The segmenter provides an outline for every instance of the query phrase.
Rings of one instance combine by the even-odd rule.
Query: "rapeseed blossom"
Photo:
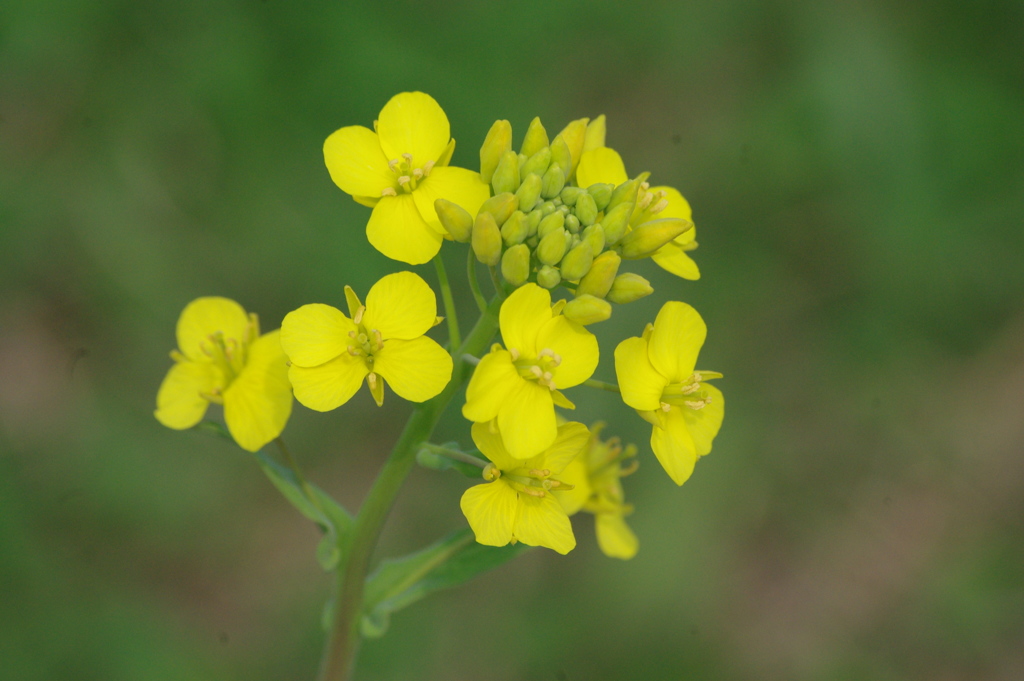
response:
[[[175,362],[159,388],[155,416],[165,426],[179,430],[193,427],[202,420],[211,402],[223,405],[225,422],[233,438],[244,449],[253,453],[280,435],[291,413],[292,393],[287,374],[288,370],[278,331],[260,335],[257,315],[247,313],[236,301],[221,297],[203,297],[190,302],[180,315],[176,329],[178,349],[170,353]]]
[[[446,114],[433,98],[421,92],[406,92],[394,96],[383,108],[372,130],[363,126],[345,126],[329,136],[324,145],[325,163],[334,182],[358,202],[373,208],[366,230],[367,238],[374,247],[387,257],[413,265],[425,263],[437,254],[446,233],[439,220],[434,205],[436,199],[445,198],[474,215],[489,195],[489,189],[476,172],[448,165],[455,146]]]
[[[555,491],[555,495],[570,516],[581,510],[594,514],[596,533],[599,547],[606,556],[627,560],[634,557],[638,549],[638,539],[623,518],[633,512],[633,507],[625,503],[621,479],[635,471],[637,466],[634,458],[629,466],[622,464],[636,455],[636,447],[632,445],[623,448],[618,438],[602,441],[599,435],[605,424],[599,423],[592,426],[590,439],[587,445],[580,453],[564,470],[560,479],[575,487],[568,491]]]
[[[371,287],[364,306],[350,287],[346,287],[350,318],[334,307],[323,304],[307,304],[289,313],[282,323],[281,342],[290,362],[288,374],[299,402],[318,411],[332,410],[348,401],[359,388],[364,377],[377,404],[382,406],[385,381],[402,398],[415,402],[423,402],[439,394],[450,381],[453,367],[451,356],[435,341],[423,334],[437,323],[435,294],[421,277],[411,272],[399,272],[384,277]]]
[[[619,344],[615,351],[615,366],[623,401],[652,424],[651,446],[660,463],[676,484],[682,485],[691,475],[697,459],[709,453],[724,417],[724,401],[721,391],[704,381],[722,377],[718,372],[695,370],[696,360],[706,336],[705,323],[695,309],[684,303],[669,300],[660,310],[653,325],[648,325],[641,337],[628,338]]]
[[[482,472],[486,483],[469,488],[463,495],[459,504],[479,543],[494,546],[502,546],[520,541],[530,546],[544,546],[564,555],[575,547],[576,542],[568,516],[551,492],[572,487],[556,478],[587,444],[589,437],[588,429],[580,423],[566,423],[558,427],[554,441],[539,454],[526,460],[511,456],[499,435],[482,422],[472,426],[472,437],[477,447],[492,462]]]
[[[599,351],[596,337],[580,325],[559,314],[561,304],[552,307],[550,292],[532,283],[527,283],[512,293],[502,304],[499,314],[499,326],[506,350],[496,344],[477,366],[467,388],[462,414],[469,420],[478,423],[494,422],[508,452],[516,459],[526,459],[541,453],[556,439],[557,426],[554,405],[572,408],[572,404],[558,390],[581,384],[592,375],[598,363]]]
[[[677,189],[667,186],[649,186],[645,176],[639,187],[636,207],[629,221],[634,227],[652,220],[670,218],[681,219],[692,223],[692,211],[690,205]],[[619,185],[628,180],[624,164],[619,154],[613,149],[602,146],[595,146],[583,152],[577,171],[577,182],[581,188],[600,183]],[[689,229],[667,243],[651,256],[655,263],[667,271],[689,280],[700,279],[699,268],[686,252],[696,249],[695,229]]]

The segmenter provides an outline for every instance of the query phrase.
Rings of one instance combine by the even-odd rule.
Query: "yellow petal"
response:
[[[554,443],[543,452],[543,464],[539,467],[549,469],[556,475],[562,472],[569,463],[574,460],[587,445],[590,439],[590,433],[586,426],[577,422],[567,422],[557,427],[557,433]]]
[[[499,409],[497,417],[499,430],[507,451],[514,457],[520,459],[528,459],[539,454],[553,443],[557,434],[556,418],[550,390],[534,382],[520,379],[518,387],[510,391]]]
[[[512,457],[507,451],[502,441],[500,434],[491,430],[490,423],[474,423],[471,430],[472,439],[477,448],[493,463],[502,471],[510,471],[523,466],[523,461]]]
[[[354,197],[379,198],[386,187],[397,188],[396,176],[388,166],[388,159],[382,150],[378,135],[368,128],[361,126],[348,126],[335,131],[326,139],[323,149],[325,163],[332,179],[338,187]]]
[[[651,447],[662,466],[677,485],[682,485],[692,474],[698,456],[683,415],[683,408],[673,406],[669,412],[659,412],[659,417],[662,427],[655,426],[652,430]]]
[[[513,534],[512,530],[518,504],[516,492],[502,480],[498,479],[494,482],[477,485],[466,490],[461,499],[460,506],[479,543],[492,546],[504,546],[511,541]]]
[[[460,206],[473,216],[477,214],[481,205],[490,197],[490,186],[483,182],[479,173],[458,167],[435,167],[426,178],[422,180],[412,194],[421,215],[426,222],[441,233],[445,233],[434,208],[434,201],[440,197]]]
[[[615,513],[602,513],[595,517],[596,532],[599,546],[603,553],[609,557],[627,560],[635,556],[638,549],[638,539],[626,523],[622,515]]]
[[[711,451],[713,438],[717,435],[724,417],[724,397],[719,389],[707,383],[702,383],[702,388],[712,401],[700,410],[681,409],[685,421],[694,444],[697,456],[704,456]]]
[[[353,201],[361,205],[371,208],[375,207],[380,200],[381,196],[372,197],[362,196],[352,196]]]
[[[581,509],[592,494],[592,489],[589,482],[586,464],[580,456],[570,462],[557,477],[558,481],[574,486],[570,491],[553,491],[552,493],[562,506],[567,515],[572,516]]]
[[[415,199],[409,193],[400,195],[383,197],[374,208],[366,228],[366,235],[371,244],[386,257],[413,265],[426,263],[438,253],[443,239],[440,233],[431,227],[424,221],[415,205]]]
[[[281,333],[281,343],[290,362],[301,367],[313,367],[318,366],[346,352],[349,345],[355,342],[348,334],[357,330],[357,326],[339,310],[331,306],[322,304],[307,304],[287,314],[282,322]]]
[[[649,359],[648,343],[644,338],[632,337],[621,342],[614,351],[616,374],[623,401],[629,406],[635,409],[645,411],[655,410],[660,408],[662,394],[669,381],[654,368]]]
[[[436,296],[428,284],[417,274],[405,271],[385,276],[372,286],[366,298],[366,308],[362,321],[363,326],[367,329],[380,331],[383,339],[397,339],[410,340],[421,336],[434,325],[437,314]]]
[[[466,391],[466,402],[462,409],[463,417],[474,422],[487,422],[496,418],[501,407],[510,393],[517,389],[523,380],[515,369],[509,351],[500,350],[494,351],[483,357],[473,373]]]
[[[413,156],[413,168],[421,168],[429,161],[437,161],[445,150],[451,137],[449,122],[443,110],[433,98],[423,92],[406,92],[393,96],[380,112],[377,127],[381,146],[388,159],[401,159],[401,154],[408,153]]]
[[[499,314],[499,324],[505,348],[518,350],[520,355],[527,358],[535,358],[539,349],[536,342],[538,334],[542,326],[552,319],[550,292],[533,283],[527,283],[514,291],[502,304]]]
[[[224,393],[224,417],[229,430],[236,441],[244,450],[255,452],[281,434],[290,415],[292,406],[292,391],[288,376],[287,361],[281,345],[281,335],[278,330],[259,337],[249,348],[245,367]]]
[[[555,383],[559,389],[572,387],[580,384],[591,377],[599,362],[599,349],[596,337],[582,326],[572,322],[560,315],[551,319],[541,327],[537,335],[536,346],[539,352],[546,348],[551,349],[561,357],[561,362],[553,371]]]
[[[535,497],[521,493],[519,497],[518,511],[512,531],[514,536],[525,544],[550,548],[561,554],[566,554],[576,546],[576,542],[569,519],[561,505],[549,493],[543,497]]]
[[[353,356],[347,352],[320,366],[308,368],[292,365],[289,370],[288,376],[294,390],[295,398],[306,407],[319,411],[328,411],[336,408],[347,402],[358,390],[364,377],[369,373],[363,358]]]
[[[209,345],[209,336],[219,331],[223,333],[225,339],[233,339],[239,342],[246,341],[250,320],[244,309],[236,302],[230,299],[221,297],[202,297],[190,302],[182,312],[177,323],[176,332],[178,347],[183,354],[190,359],[203,361],[209,358],[202,350],[202,344]]]
[[[160,423],[172,429],[186,429],[196,425],[203,418],[209,403],[201,394],[209,394],[222,384],[223,379],[220,371],[210,362],[201,362],[183,361],[175,364],[165,377],[158,391],[155,416]]]
[[[650,340],[648,355],[651,363],[656,370],[670,382],[684,381],[692,375],[698,354],[706,338],[706,324],[694,308],[688,304],[676,301],[669,301],[663,305],[656,318]]]
[[[663,269],[682,278],[689,280],[698,280],[700,276],[698,265],[674,242],[670,242],[664,246],[651,256],[652,260]]]
[[[424,335],[410,340],[390,340],[385,342],[384,346],[375,356],[374,371],[383,377],[391,388],[402,398],[414,402],[423,402],[439,394],[450,381],[453,367],[451,356],[435,341]]]
[[[600,147],[583,152],[576,174],[578,186],[585,188],[597,183],[609,183],[616,186],[629,180],[620,155],[613,149],[606,147]]]

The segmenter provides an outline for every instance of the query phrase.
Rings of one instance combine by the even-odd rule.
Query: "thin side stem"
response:
[[[487,303],[485,298],[482,293],[480,285],[477,276],[476,256],[474,252],[471,248],[467,250],[467,277],[472,294],[478,308],[481,313],[486,309]]]
[[[437,445],[429,444],[424,444],[423,447],[435,454],[457,461],[458,461],[484,469],[488,464],[488,462],[472,455],[461,451]]]
[[[489,270],[493,286],[494,286],[496,294],[501,297],[505,296],[504,288],[501,282],[497,267],[490,265]]]
[[[593,379],[587,379],[583,384],[590,387],[616,393],[621,393],[620,389],[618,385],[611,383]]]
[[[320,681],[345,681],[350,678],[360,641],[358,625],[362,614],[365,582],[372,555],[381,531],[402,484],[414,464],[416,452],[431,436],[434,428],[448,404],[472,373],[464,362],[456,362],[451,380],[442,393],[427,402],[417,405],[356,517],[352,530],[342,542],[342,561],[337,570],[337,599],[332,627],[325,649],[319,677]],[[457,352],[457,357],[467,353],[480,354],[492,340],[498,327],[498,312],[502,298],[497,295],[481,316]]]
[[[461,346],[461,336],[454,302],[449,282],[444,264],[440,252],[433,258],[442,293],[442,297],[445,308],[449,332],[449,347],[454,356],[455,350]]]
[[[282,437],[275,438],[275,443],[281,452],[290,468],[294,474],[307,499],[322,513],[324,512],[319,499],[307,481],[297,461],[285,443]]]

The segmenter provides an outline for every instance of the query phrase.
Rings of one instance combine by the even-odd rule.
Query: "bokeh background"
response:
[[[321,142],[338,126],[370,123],[391,94],[412,88],[429,92],[444,106],[458,142],[454,164],[475,167],[478,146],[493,119],[509,118],[519,137],[536,114],[555,132],[571,118],[608,114],[610,139],[631,169],[680,188],[694,206],[703,279],[686,283],[643,263],[657,293],[596,327],[606,351],[597,378],[613,379],[610,348],[638,332],[668,297],[694,303],[711,329],[699,364],[726,373],[727,419],[713,450],[682,489],[670,483],[645,445],[650,428],[609,394],[575,390],[579,414],[642,446],[642,469],[625,483],[642,549],[630,563],[603,558],[588,517],[577,518],[578,548],[565,558],[537,549],[456,591],[434,596],[396,615],[388,636],[364,646],[358,679],[594,680],[599,679],[1024,679],[1024,10],[1020,2],[743,2],[289,3],[278,0],[85,1],[6,0],[0,10],[0,678],[15,680],[308,680],[314,676],[321,644],[320,609],[331,584],[313,558],[318,532],[279,497],[248,455],[207,435],[163,429],[151,416],[179,312],[195,296],[235,297],[273,329],[288,311],[308,302],[341,303],[346,282],[363,292],[381,275],[403,268],[372,250],[362,234],[368,212],[334,187],[322,163]],[[297,406],[286,435],[313,479],[355,509],[410,408],[395,398],[378,410],[365,391],[344,408],[324,415]],[[412,551],[464,522],[457,504],[465,479],[420,469],[412,475],[386,530],[381,555]],[[468,318],[462,246],[444,249]],[[464,422],[444,420],[438,439],[467,438]]]

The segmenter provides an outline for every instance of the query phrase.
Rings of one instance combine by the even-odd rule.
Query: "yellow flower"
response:
[[[529,545],[548,547],[564,555],[574,548],[576,543],[568,516],[562,506],[552,495],[552,490],[563,489],[568,485],[555,478],[586,444],[590,435],[586,427],[578,423],[567,423],[558,427],[555,440],[540,454],[524,461],[511,456],[505,447],[500,436],[482,422],[472,426],[472,437],[478,448],[492,462],[482,472],[487,483],[468,488],[462,497],[460,506],[480,544],[500,546],[519,541]]]
[[[332,306],[321,304],[307,304],[285,316],[281,331],[281,342],[291,364],[288,374],[299,402],[313,410],[326,411],[339,407],[353,396],[365,378],[377,405],[383,404],[384,379],[398,395],[412,402],[423,402],[439,394],[450,381],[453,366],[451,357],[438,343],[424,335],[437,321],[435,294],[421,277],[411,272],[399,272],[384,277],[371,287],[364,306],[350,287],[345,287],[351,319]]]
[[[678,190],[667,186],[651,186],[645,181],[641,183],[637,199],[637,206],[630,220],[631,225],[636,226],[653,219],[678,218],[692,222],[692,211],[690,205]],[[585,188],[597,183],[609,183],[616,186],[628,180],[622,159],[616,151],[607,147],[596,147],[583,153],[577,172],[577,185]],[[695,229],[689,229],[664,246],[651,256],[658,265],[669,272],[686,279],[695,280],[700,278],[699,268],[686,252],[696,249]]]
[[[560,478],[562,482],[575,486],[571,491],[555,491],[556,497],[570,516],[581,510],[594,514],[598,544],[604,554],[612,558],[629,559],[634,557],[638,549],[638,541],[636,536],[625,522],[624,517],[632,512],[632,506],[625,503],[621,479],[636,470],[635,459],[630,466],[622,467],[621,462],[636,456],[636,447],[630,444],[624,450],[617,437],[603,442],[599,435],[605,424],[599,423],[593,426],[588,444],[575,459],[566,466]]]
[[[480,361],[468,385],[462,413],[470,421],[482,423],[494,420],[509,453],[517,459],[527,459],[540,453],[555,440],[557,427],[554,406],[574,407],[558,390],[578,385],[590,377],[598,364],[599,352],[597,338],[582,326],[572,322],[552,308],[549,292],[533,283],[528,283],[513,292],[503,303],[499,315],[499,325],[506,350],[497,345]]]
[[[706,336],[706,325],[695,309],[685,303],[670,301],[662,307],[653,326],[647,325],[642,338],[635,337],[624,340],[615,350],[616,373],[624,402],[653,425],[651,447],[665,470],[679,486],[691,476],[697,458],[710,452],[724,415],[724,401],[721,391],[703,381],[722,377],[716,372],[694,370],[698,354]]]
[[[334,182],[358,202],[374,208],[365,231],[370,243],[387,257],[414,265],[427,262],[437,254],[446,233],[437,216],[434,206],[435,199],[443,198],[459,205],[474,216],[489,194],[489,189],[476,172],[448,166],[454,147],[448,120],[443,110],[433,98],[421,92],[396,94],[383,108],[373,130],[360,126],[343,127],[328,137],[324,145],[325,162]]]
[[[185,429],[196,425],[203,417],[210,402],[223,404],[226,424],[235,441],[244,449],[254,452],[280,435],[290,415],[292,403],[291,387],[288,380],[286,360],[281,346],[279,330],[260,336],[257,315],[248,313],[235,301],[220,297],[202,297],[188,304],[178,320],[176,332],[179,349],[170,354],[176,363],[167,374],[158,392],[155,416],[163,425],[175,429]]]

